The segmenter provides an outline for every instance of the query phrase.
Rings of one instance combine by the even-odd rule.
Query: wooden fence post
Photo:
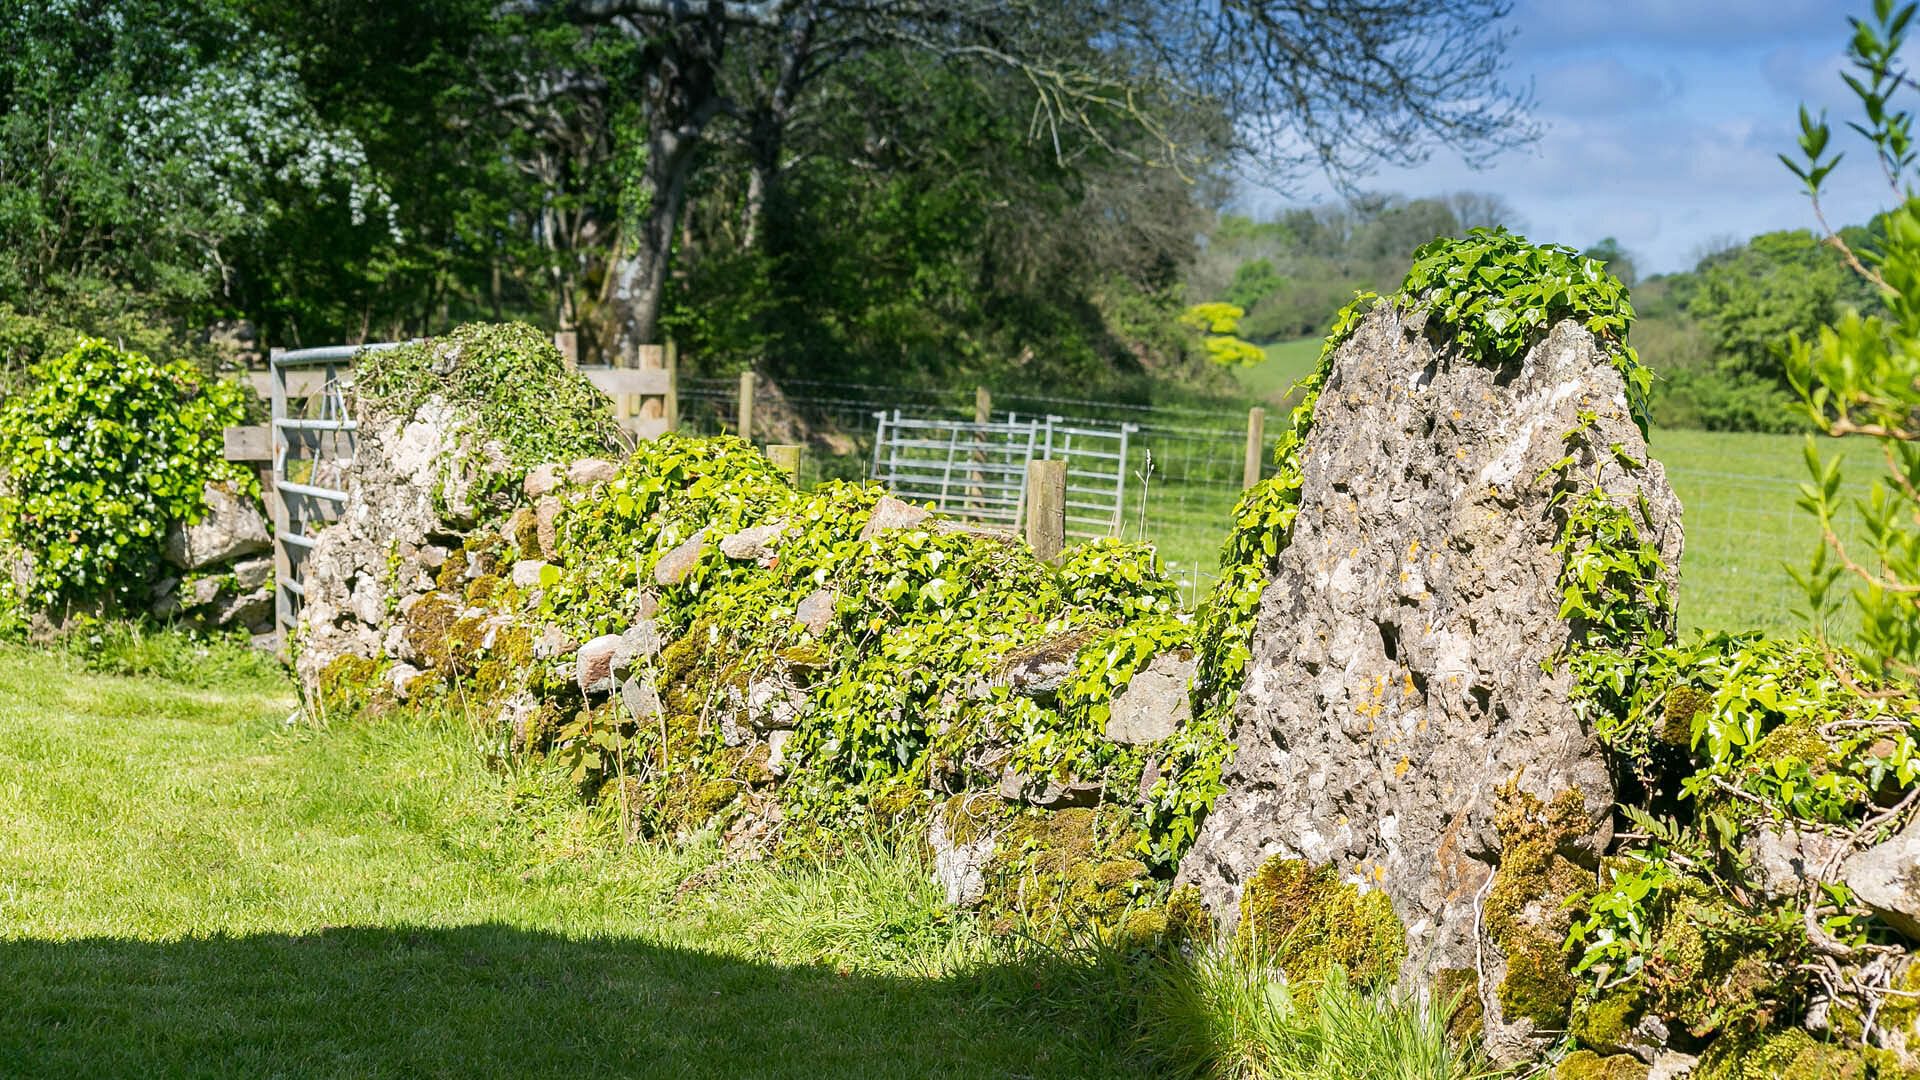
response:
[[[1028,462],[1026,538],[1035,556],[1042,561],[1050,561],[1062,554],[1065,538],[1065,490],[1067,475],[1067,462],[1063,459],[1035,459]]]
[[[752,370],[741,372],[739,386],[737,435],[744,440],[752,442],[754,399],[756,384],[756,375]]]
[[[976,435],[977,442],[980,447],[972,451],[970,456],[976,467],[970,470],[967,509],[968,514],[977,513],[984,509],[985,475],[982,467],[988,458],[984,446],[986,440],[984,435]],[[991,422],[992,409],[990,392],[985,386],[977,386],[975,393],[974,424],[985,425]]]
[[[628,402],[626,415],[649,419],[663,419],[666,415],[666,402],[664,398],[650,395],[642,397],[628,397],[622,394],[622,399]],[[633,366],[643,370],[660,370],[666,367],[664,347],[657,345],[643,345],[638,347],[634,358],[637,362]]]
[[[1251,488],[1261,481],[1264,453],[1264,430],[1265,408],[1256,406],[1249,409],[1244,468],[1244,487]]]
[[[665,430],[674,431],[678,429],[679,405],[677,389],[677,344],[669,338],[664,347],[663,363],[667,374],[667,389],[662,402],[665,421]]]
[[[639,366],[644,367],[644,360],[634,355],[635,351],[644,355],[646,346],[632,346],[622,341],[607,359],[610,367],[620,369]],[[624,422],[634,415],[632,398],[625,394],[614,394],[614,412],[616,420],[625,426]]]
[[[802,446],[795,444],[769,444],[766,448],[766,454],[775,467],[786,473],[791,481],[798,487],[799,481]]]

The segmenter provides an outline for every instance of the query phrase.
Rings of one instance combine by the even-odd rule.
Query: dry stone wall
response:
[[[716,827],[739,855],[810,846],[832,831],[898,820],[925,823],[951,896],[1009,915],[1056,907],[1145,933],[1165,919],[1142,841],[1157,788],[1149,767],[1176,743],[1199,738],[1186,694],[1195,660],[1174,592],[1141,549],[1109,543],[1078,550],[1058,566],[1042,565],[1016,537],[961,528],[866,486],[832,484],[800,493],[754,449],[736,441],[665,437],[636,451],[514,468],[477,411],[453,392],[410,394],[405,411],[356,402],[362,442],[341,520],[320,533],[308,563],[296,667],[314,709],[445,705],[490,720],[502,754],[545,756],[573,770],[585,796],[617,802],[635,832],[670,835]]]

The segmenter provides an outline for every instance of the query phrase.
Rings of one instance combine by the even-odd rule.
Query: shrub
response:
[[[162,540],[171,522],[196,522],[204,512],[203,491],[208,483],[225,481],[251,490],[257,486],[246,471],[222,458],[222,428],[242,422],[245,410],[238,386],[210,379],[185,362],[159,364],[145,354],[116,348],[98,339],[84,339],[71,350],[32,369],[29,388],[0,409],[0,460],[7,474],[0,494],[0,540],[17,544],[33,555],[35,564],[26,602],[38,606],[98,599],[123,600],[152,579],[159,565]]]

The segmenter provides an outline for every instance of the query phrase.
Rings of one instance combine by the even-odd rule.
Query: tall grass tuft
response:
[[[156,678],[198,689],[285,686],[287,676],[272,653],[253,648],[245,633],[198,633],[176,627],[155,627],[134,620],[86,620],[60,637],[58,644],[95,673],[140,678]]]
[[[1447,1007],[1424,1005],[1392,991],[1358,987],[1337,967],[1315,987],[1296,987],[1240,950],[1217,946],[1199,950],[1192,957],[1171,957],[1148,971],[1141,997],[1140,1036],[1148,1051],[1175,1074],[1205,1080],[1473,1080],[1498,1075],[1478,1054],[1452,1045],[1447,1032]]]

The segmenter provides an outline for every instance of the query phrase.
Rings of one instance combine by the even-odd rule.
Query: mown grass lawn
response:
[[[490,773],[461,724],[358,720],[322,730],[286,721],[295,703],[287,685],[272,675],[224,678],[209,686],[89,674],[71,656],[0,649],[0,1077],[714,1076],[1093,1076],[1138,1074],[1128,1038],[1075,972],[1032,960],[1003,961],[971,924],[948,913],[917,859],[878,848],[816,869],[718,868],[711,844],[625,846],[547,775]]]

